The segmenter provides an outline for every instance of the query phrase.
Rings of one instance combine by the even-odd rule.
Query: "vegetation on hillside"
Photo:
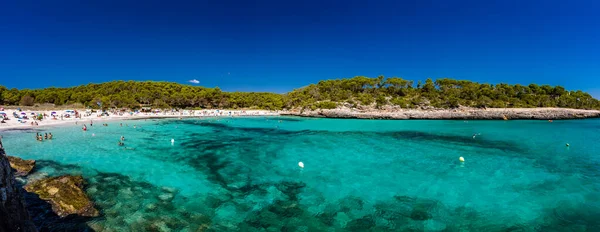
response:
[[[588,109],[600,109],[600,102],[589,94],[581,91],[567,91],[562,86],[536,85],[482,84],[474,82],[444,78],[435,81],[428,79],[423,83],[395,77],[386,78],[382,76],[375,78],[359,77],[322,81],[284,94],[253,92],[224,92],[218,88],[207,88],[167,82],[151,82],[117,81],[98,84],[91,84],[68,88],[22,89],[10,89],[0,86],[0,104],[30,106],[36,104],[49,103],[59,105],[80,103],[93,108],[106,108],[117,107],[138,108],[142,105],[149,105],[159,108],[175,107],[180,108],[254,108],[261,109],[320,108],[329,109],[344,104],[378,107],[394,105],[403,108],[454,108],[459,106],[500,108],[505,107],[558,107]]]

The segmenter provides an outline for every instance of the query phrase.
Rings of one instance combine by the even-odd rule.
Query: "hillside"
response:
[[[185,108],[251,108],[275,110],[284,109],[331,109],[343,105],[375,109],[380,108],[425,109],[444,109],[461,107],[488,108],[518,108],[553,107],[583,109],[600,109],[600,102],[589,94],[581,91],[569,91],[560,86],[538,85],[482,84],[474,82],[444,78],[435,81],[428,79],[423,83],[395,77],[387,78],[382,76],[375,78],[359,77],[321,81],[285,94],[250,92],[224,92],[218,88],[208,88],[168,82],[152,82],[118,81],[84,85],[69,88],[21,89],[10,89],[0,86],[0,105],[19,105],[28,106],[47,103],[58,105],[79,103],[94,108],[122,107],[137,108],[142,104],[162,108],[172,107]]]

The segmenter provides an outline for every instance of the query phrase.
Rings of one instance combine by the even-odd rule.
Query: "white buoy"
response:
[[[298,165],[300,168],[304,168],[304,163],[303,162],[299,162]]]
[[[171,139],[171,143],[174,143],[176,141],[173,139]]]
[[[459,157],[459,161],[462,162],[464,162],[465,161],[463,157]]]

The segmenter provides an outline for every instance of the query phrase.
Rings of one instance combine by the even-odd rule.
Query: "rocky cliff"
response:
[[[14,175],[0,140],[0,232],[27,231],[37,231],[33,223],[25,206],[22,195],[22,191],[15,181]]]

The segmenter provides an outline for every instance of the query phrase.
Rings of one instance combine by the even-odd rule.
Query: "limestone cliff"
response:
[[[15,180],[13,171],[12,170],[0,140],[0,232],[27,231],[37,231],[29,215],[24,203],[21,188],[17,184]]]

